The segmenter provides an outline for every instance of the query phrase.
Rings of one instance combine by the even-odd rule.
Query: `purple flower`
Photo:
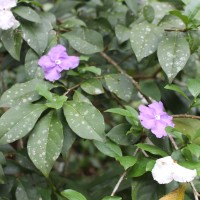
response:
[[[69,56],[66,51],[66,48],[60,44],[56,46],[52,48],[51,48],[47,55],[42,56],[39,60],[38,62],[39,66],[41,66],[44,71],[45,75],[45,79],[50,80],[48,81],[53,81],[57,80],[61,77],[61,73],[63,70],[67,70],[76,68],[79,64],[79,57],[73,56]]]
[[[147,106],[141,105],[140,104],[139,109],[140,113],[139,118],[143,127],[147,128],[145,129],[150,129],[153,134],[155,134],[156,137],[159,138],[166,136],[167,136],[167,134],[165,130],[166,127],[169,126],[174,127],[174,125],[172,121],[172,117],[167,114],[167,113],[162,110],[164,110],[163,103],[154,101],[153,103]]]

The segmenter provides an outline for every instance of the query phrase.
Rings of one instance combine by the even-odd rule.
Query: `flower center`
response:
[[[154,116],[156,120],[160,120],[160,115],[156,115]]]
[[[60,63],[61,65],[61,61],[62,60],[59,59],[55,60],[55,64],[59,65]]]

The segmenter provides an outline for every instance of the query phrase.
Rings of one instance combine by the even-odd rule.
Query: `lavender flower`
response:
[[[166,127],[169,126],[174,127],[174,125],[172,121],[172,117],[167,114],[167,113],[163,111],[164,109],[162,102],[158,102],[154,101],[153,103],[147,106],[141,105],[140,104],[139,109],[140,113],[139,118],[143,127],[147,128],[145,129],[150,129],[153,134],[155,134],[156,137],[159,138],[166,136],[167,136],[167,134],[165,130]]]
[[[67,70],[76,68],[79,64],[79,57],[73,56],[69,56],[66,51],[66,49],[65,47],[61,45],[58,45],[52,48],[51,48],[47,55],[42,56],[39,60],[38,62],[39,66],[41,66],[44,71],[45,75],[45,79],[49,80],[50,81],[54,81],[60,79],[61,75],[61,73],[63,70]]]

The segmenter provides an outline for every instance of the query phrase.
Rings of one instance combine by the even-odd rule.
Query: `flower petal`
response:
[[[183,167],[176,163],[174,163],[173,170],[173,179],[178,182],[191,182],[197,175],[197,174],[196,170],[186,169],[188,168]]]
[[[160,121],[156,121],[155,125],[151,130],[151,131],[157,138],[161,138],[165,136],[167,136],[167,132],[165,130],[166,125],[163,125]]]
[[[16,20],[14,16],[10,10],[0,10],[0,29],[7,30],[11,28],[15,29],[16,28],[19,26],[19,22]]]
[[[152,108],[155,112],[155,114],[159,115],[163,114],[164,110],[163,112],[164,109],[163,104],[161,101],[159,102],[154,101],[153,103],[149,105],[149,108]]]
[[[54,81],[60,79],[61,75],[54,67],[53,69],[46,71],[45,72],[45,79],[49,80],[50,81]]]
[[[7,9],[9,9],[16,6],[17,5],[17,1],[15,0],[0,0],[0,10]]]
[[[79,64],[79,57],[75,56],[69,56],[65,59],[62,59],[61,62],[60,66],[63,70],[67,70],[76,68]]]
[[[54,47],[52,47],[48,53],[48,55],[53,62],[54,62],[59,59],[61,58],[59,57],[63,57],[63,54],[64,53],[65,53],[64,55],[66,55],[67,57],[66,48],[62,45],[59,44]]]
[[[154,179],[155,180],[160,184],[165,184],[170,183],[173,179],[173,170],[172,172],[173,158],[172,160],[171,156],[168,156],[157,160],[155,166],[154,164],[154,168],[152,170],[152,175]]]
[[[153,129],[151,128],[155,127],[155,120],[153,119],[148,119],[147,121],[147,117],[146,119],[142,120],[141,121],[142,126],[146,128],[147,129]]]
[[[55,67],[55,63],[50,60],[49,56],[44,55],[44,56],[41,57],[38,62],[39,66],[40,66],[45,70],[47,70]]]

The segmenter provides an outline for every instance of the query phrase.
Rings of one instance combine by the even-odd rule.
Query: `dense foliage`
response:
[[[200,115],[200,47],[200,0],[194,0],[36,0],[0,1],[0,90],[1,94],[0,103],[0,199],[35,200],[154,200],[160,199],[165,200],[197,200],[200,192]],[[152,116],[156,118],[151,122]],[[155,176],[159,171],[159,177]]]

